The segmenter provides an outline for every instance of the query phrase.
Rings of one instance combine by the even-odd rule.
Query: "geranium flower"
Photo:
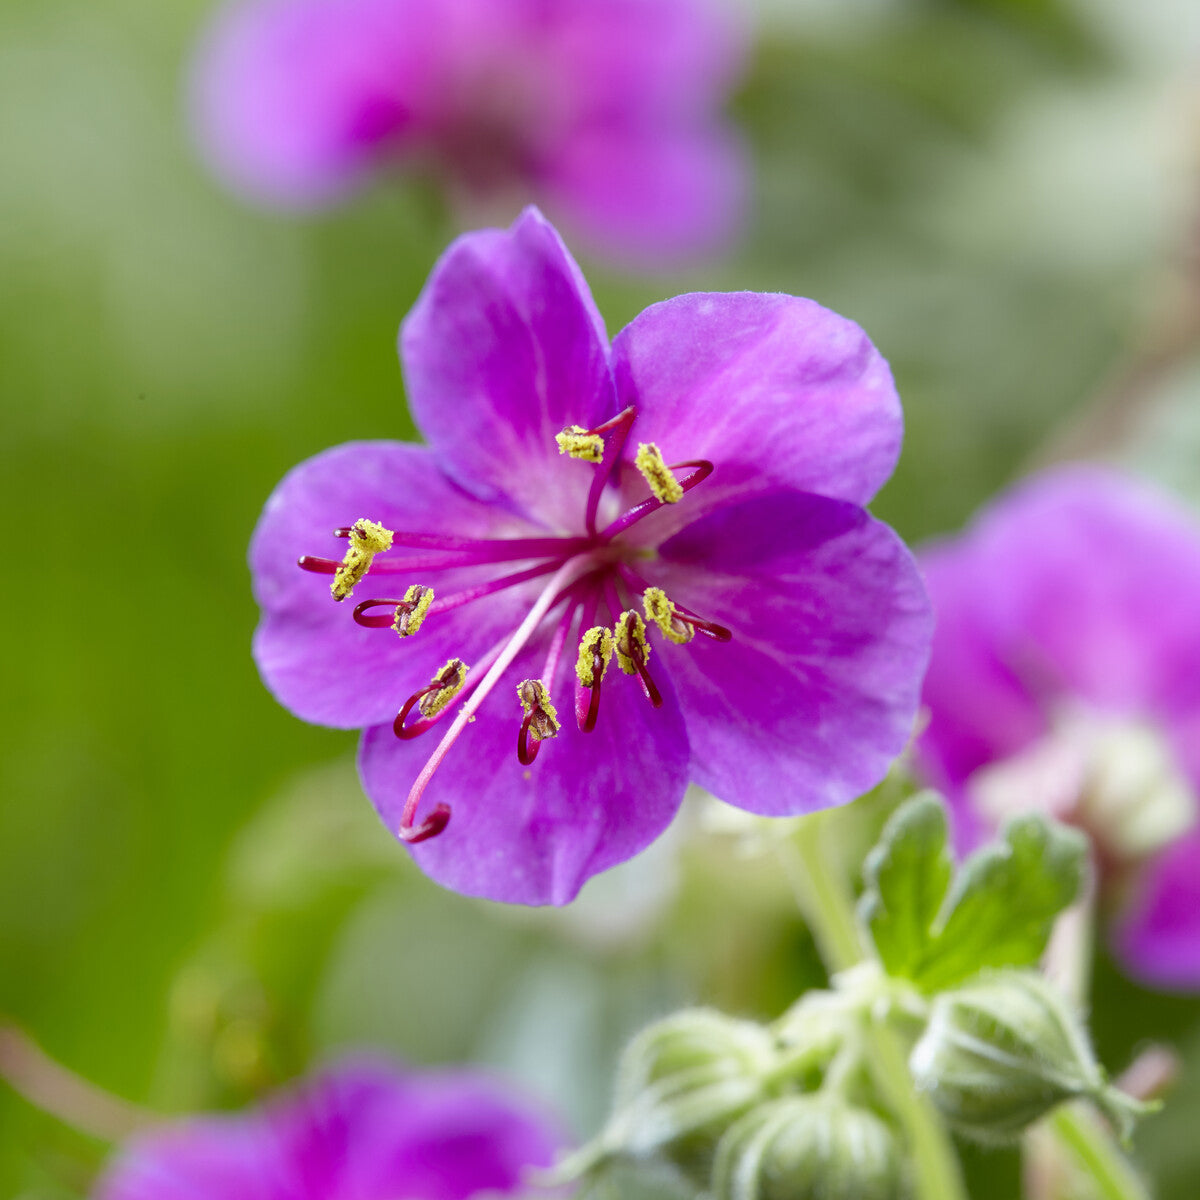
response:
[[[931,719],[919,746],[926,768],[955,804],[961,841],[970,843],[991,824],[1015,810],[1038,807],[1081,827],[1092,836],[1103,898],[1116,915],[1115,948],[1135,975],[1164,987],[1200,986],[1200,837],[1193,831],[1200,788],[1200,526],[1168,499],[1107,469],[1073,465],[1031,479],[997,501],[960,537],[936,545],[921,556],[939,622],[924,697]]]
[[[897,536],[862,508],[893,469],[902,432],[899,404],[886,364],[857,326],[806,299],[749,293],[684,295],[646,309],[610,345],[584,280],[552,227],[532,209],[510,228],[464,235],[444,254],[400,333],[411,411],[429,446],[372,441],[336,447],[296,467],[272,495],[252,542],[251,561],[263,617],[254,644],[260,671],[278,698],[305,720],[365,729],[358,762],[365,788],[383,818],[435,880],[463,892],[527,904],[569,902],[585,879],[644,849],[670,823],[690,778],[732,804],[766,815],[792,815],[850,800],[878,781],[910,735],[930,633],[929,606],[912,557]],[[350,541],[344,559],[316,557],[337,530]]]
[[[527,1168],[548,1166],[561,1142],[543,1116],[488,1077],[465,1071],[403,1072],[380,1060],[347,1060],[268,1100],[261,1108],[243,1114],[198,1117],[162,1125],[136,1137],[124,1148],[93,1190],[95,1200],[346,1200],[376,1200],[398,1196],[410,1200],[458,1200],[516,1194]]]
[[[536,198],[596,247],[633,263],[682,259],[719,247],[733,232],[741,207],[745,170],[740,143],[719,112],[744,59],[745,37],[731,10],[708,0],[238,0],[221,11],[202,45],[193,73],[192,106],[199,145],[215,172],[238,191],[268,205],[307,209],[338,201],[384,167],[433,171],[468,216]]]

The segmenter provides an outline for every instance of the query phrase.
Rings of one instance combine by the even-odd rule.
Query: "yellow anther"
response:
[[[396,607],[393,628],[401,638],[415,634],[421,626],[434,599],[434,590],[423,585],[413,584],[406,590],[403,603]]]
[[[331,592],[335,600],[342,601],[351,595],[355,586],[366,575],[375,554],[388,550],[392,546],[393,533],[380,524],[364,518],[355,522],[350,530],[349,547],[335,574],[331,587]]]
[[[572,457],[595,463],[602,462],[605,445],[603,437],[598,434],[592,433],[578,425],[573,425],[554,436],[561,454],[567,454]]]
[[[669,640],[676,644],[686,644],[695,637],[695,627],[678,617],[676,607],[663,590],[656,587],[650,587],[643,593],[643,604],[647,620],[654,623]]]
[[[541,680],[527,679],[517,686],[517,694],[527,716],[532,718],[529,725],[529,732],[536,741],[556,736],[560,727],[555,706],[551,702],[548,691]]]
[[[596,626],[588,630],[581,639],[576,667],[576,674],[583,686],[590,688],[597,684],[603,679],[614,651],[614,641],[612,633],[605,627]],[[596,677],[596,661],[599,657],[599,678]]]
[[[423,717],[431,718],[443,711],[464,686],[466,676],[469,669],[460,659],[454,658],[449,660],[433,679],[430,685],[438,685],[436,690],[429,691],[418,701],[418,707]]]
[[[653,495],[664,503],[675,503],[682,499],[684,492],[682,487],[667,466],[660,450],[654,443],[641,443],[638,448],[635,459],[635,465],[646,480]]]
[[[618,665],[624,673],[631,675],[637,672],[637,662],[646,663],[650,655],[650,649],[645,633],[645,625],[640,615],[631,609],[622,614],[615,627],[614,636],[614,644]]]

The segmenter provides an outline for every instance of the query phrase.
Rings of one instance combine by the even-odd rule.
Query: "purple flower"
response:
[[[278,699],[308,721],[365,729],[358,762],[365,788],[388,827],[411,845],[422,870],[463,893],[528,904],[570,902],[585,879],[638,853],[669,825],[690,778],[734,805],[765,815],[792,815],[848,801],[878,781],[910,735],[931,631],[928,601],[908,549],[862,508],[893,469],[902,431],[899,405],[887,365],[857,326],[806,299],[749,293],[684,295],[646,309],[610,344],[581,274],[551,226],[533,209],[510,228],[464,235],[444,255],[400,333],[412,413],[429,446],[374,441],[336,447],[294,468],[269,500],[250,549],[262,615],[254,646],[259,669]],[[352,541],[345,560],[314,558],[336,528]],[[444,721],[445,732],[431,752],[417,735]],[[355,585],[357,608],[331,600],[330,573],[335,595]]]
[[[537,198],[592,244],[629,261],[667,262],[715,249],[731,235],[741,208],[745,173],[739,141],[718,112],[745,55],[742,29],[711,0],[237,0],[220,13],[202,46],[193,75],[192,106],[199,144],[214,170],[234,188],[262,203],[302,208],[333,204],[385,166],[434,170],[468,214]]]
[[[514,1195],[527,1168],[549,1166],[560,1142],[544,1118],[489,1077],[465,1071],[403,1072],[381,1061],[359,1059],[341,1062],[289,1091],[273,1096],[258,1110],[236,1115],[199,1117],[162,1126],[136,1137],[122,1151],[94,1190],[95,1200],[392,1200],[466,1200],[474,1196]]]
[[[924,696],[931,720],[919,746],[927,771],[954,802],[961,841],[968,845],[993,823],[1014,810],[1040,806],[1092,835],[1104,901],[1119,908],[1114,945],[1137,976],[1168,988],[1200,986],[1200,838],[1192,831],[1200,782],[1200,526],[1171,502],[1134,482],[1101,468],[1074,465],[1031,479],[992,505],[963,536],[933,547],[921,557],[939,621]]]

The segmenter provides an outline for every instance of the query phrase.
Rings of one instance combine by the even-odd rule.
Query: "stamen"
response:
[[[433,589],[417,584],[408,588],[403,599],[372,599],[360,602],[354,610],[353,618],[358,625],[368,628],[393,627],[401,637],[411,636],[420,628],[434,598]],[[368,610],[377,607],[387,607],[393,610],[390,615],[368,615]]]
[[[335,531],[335,536],[349,537],[350,545],[340,565],[336,570],[331,590],[334,599],[340,602],[351,595],[354,587],[366,574],[375,555],[391,548],[393,533],[380,524],[364,518],[358,520],[348,529]]]
[[[674,612],[675,618],[718,642],[727,643],[733,639],[733,633],[727,627],[700,617],[691,610],[676,604]],[[652,587],[647,580],[626,564],[618,564],[617,570],[628,587],[634,591],[648,591]]]
[[[589,432],[595,435],[607,435],[603,458],[593,475],[586,504],[585,525],[588,534],[594,536],[597,531],[596,521],[600,499],[622,455],[629,431],[636,417],[636,407],[629,406],[614,417]]]
[[[640,615],[629,609],[618,619],[614,632],[614,643],[618,665],[625,674],[632,675],[638,672],[637,661],[646,662],[650,655],[650,648],[645,633],[645,625]]]
[[[462,705],[451,726],[425,764],[411,788],[402,813],[397,836],[408,842],[424,840],[441,832],[450,818],[450,809],[440,803],[427,820],[418,825],[415,821],[416,811],[425,789],[452,746],[500,678],[536,631],[542,620],[563,599],[564,591],[574,580],[594,567],[594,560],[588,556],[581,556],[563,564],[549,582],[513,635],[509,639],[482,681]]]
[[[665,637],[673,643],[682,645],[691,641],[695,635],[695,627],[680,618],[676,606],[659,587],[651,587],[646,589],[643,595],[643,604],[647,620],[656,624]]]
[[[635,458],[635,465],[646,481],[653,495],[662,503],[677,503],[684,496],[684,490],[667,466],[657,445],[653,443],[640,443]]]
[[[654,708],[660,708],[663,703],[663,698],[647,667],[650,649],[645,633],[645,624],[636,612],[630,610],[623,613],[617,625],[614,640],[618,665],[625,674],[638,674],[644,692]]]
[[[633,507],[615,520],[600,533],[600,537],[606,539],[614,537],[645,517],[661,508],[670,501],[664,501],[655,495]],[[681,479],[675,480],[682,492],[686,493],[712,474],[714,466],[709,460],[693,460],[670,465],[666,470],[672,472],[688,467],[695,468],[690,474]]]
[[[606,627],[596,626],[589,629],[581,639],[576,667],[576,673],[579,680],[585,688],[596,688],[604,677],[614,652],[614,641],[612,633]]]
[[[432,589],[423,585],[415,584],[408,587],[403,601],[396,606],[392,626],[402,639],[418,632],[434,601],[435,595]]]
[[[602,461],[605,445],[604,438],[597,433],[589,431],[578,425],[572,425],[555,435],[560,454],[567,454],[571,457],[598,464]]]
[[[469,668],[460,659],[454,658],[446,663],[429,684],[412,694],[402,707],[393,723],[393,730],[396,736],[403,740],[410,740],[426,730],[434,719],[442,713],[463,688]],[[406,721],[414,706],[418,708],[421,718],[412,726],[406,727]]]
[[[517,694],[525,712],[518,736],[518,758],[522,765],[530,765],[536,759],[542,740],[556,736],[560,727],[555,706],[551,702],[547,688],[541,680],[526,679],[517,686]],[[528,743],[531,734],[534,740],[532,746]]]
[[[575,690],[575,710],[577,725],[581,732],[590,733],[595,729],[598,718],[601,694],[601,685],[613,653],[613,638],[607,627],[591,627],[581,640],[576,668],[577,682]],[[592,610],[594,614],[595,603],[593,599]]]

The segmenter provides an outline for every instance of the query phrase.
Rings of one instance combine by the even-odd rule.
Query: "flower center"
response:
[[[1048,735],[1021,752],[977,772],[969,781],[970,799],[983,814],[996,821],[1036,806],[1082,829],[1091,838],[1100,869],[1110,875],[1136,865],[1176,840],[1196,822],[1197,798],[1162,733],[1148,722],[1107,717],[1076,708],[1058,712]]]
[[[619,470],[629,470],[621,455],[637,412],[632,406],[593,430],[572,425],[557,436],[558,449],[593,471],[584,513],[584,535],[487,539],[388,530],[366,517],[333,532],[351,543],[342,560],[304,555],[297,564],[307,571],[332,575],[331,594],[335,603],[345,600],[364,579],[403,574],[420,579],[389,598],[362,599],[353,610],[353,620],[366,628],[391,629],[401,638],[411,637],[446,613],[542,578],[545,582],[518,628],[500,640],[470,667],[456,656],[406,700],[392,725],[397,737],[406,740],[422,735],[453,711],[453,721],[412,786],[397,833],[412,844],[441,833],[450,818],[444,803],[419,822],[416,814],[424,789],[457,738],[521,652],[540,643],[545,647],[541,676],[523,680],[515,689],[523,715],[517,732],[517,756],[522,765],[532,766],[544,742],[555,737],[561,726],[552,698],[569,641],[578,638],[573,685],[575,720],[582,733],[595,730],[600,713],[602,684],[614,656],[621,672],[637,679],[644,697],[657,709],[665,702],[650,670],[651,630],[676,647],[686,645],[699,633],[719,642],[729,642],[732,632],[680,605],[634,567],[653,554],[621,541],[624,533],[664,505],[679,503],[715,469],[707,459],[668,464],[654,443],[639,444],[633,464],[650,493],[602,528],[597,527],[601,498]],[[520,568],[440,595],[433,584],[439,573],[507,563]]]

